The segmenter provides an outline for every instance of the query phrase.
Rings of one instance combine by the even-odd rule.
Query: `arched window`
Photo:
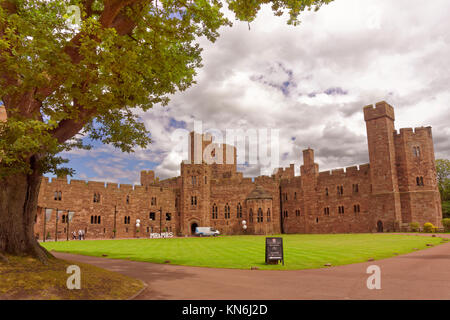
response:
[[[130,202],[130,197],[128,194],[126,197],[126,204],[129,204]]]
[[[271,220],[271,216],[270,207],[267,211],[267,222],[270,222]]]
[[[249,211],[249,222],[253,222],[253,212],[251,208]]]
[[[91,224],[95,223],[94,222],[94,216],[91,216]]]
[[[238,202],[237,209],[237,218],[242,218],[242,205],[239,203]]]
[[[212,219],[217,219],[218,217],[218,209],[215,203],[212,208]]]
[[[97,224],[98,222],[98,217],[96,216],[94,216],[94,224]]]
[[[98,224],[101,224],[101,216],[98,216]]]
[[[257,221],[258,223],[262,223],[263,221],[263,212],[261,208],[259,208],[258,211],[257,217]]]

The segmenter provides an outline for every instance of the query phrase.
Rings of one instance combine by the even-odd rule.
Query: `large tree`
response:
[[[115,146],[126,152],[132,152],[136,146],[145,147],[150,141],[148,133],[133,111],[137,108],[146,111],[156,104],[168,104],[168,95],[184,90],[193,84],[196,71],[201,65],[201,49],[198,43],[199,37],[205,37],[213,42],[217,39],[220,27],[232,25],[222,12],[225,5],[238,20],[252,22],[263,5],[269,4],[276,15],[289,14],[288,24],[297,25],[300,12],[307,10],[316,10],[333,0],[71,0],[0,0],[0,99],[7,111],[7,121],[0,124],[0,253],[33,255],[45,262],[49,254],[36,241],[33,234],[33,224],[36,213],[39,188],[44,173],[71,173],[70,169],[60,166],[68,161],[58,156],[61,151],[83,147],[82,136]]]
[[[442,202],[442,209],[444,218],[450,218],[450,160],[446,159],[436,159],[436,167],[438,184]]]

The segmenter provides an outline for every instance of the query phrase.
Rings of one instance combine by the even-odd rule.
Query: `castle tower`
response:
[[[316,213],[318,212],[317,193],[317,187],[319,171],[319,165],[314,162],[314,150],[309,148],[303,151],[303,164],[300,168],[301,177],[302,185],[302,195],[303,199],[305,199],[303,211],[305,214],[305,233],[310,233],[309,226],[313,225],[313,222],[316,218]]]
[[[369,105],[364,108],[364,116],[366,124],[370,164],[370,172],[372,193],[370,202],[370,206],[372,211],[372,229],[380,232],[393,231],[400,229],[401,219],[401,213],[400,198],[396,165],[396,159],[394,137],[395,130],[394,125],[395,117],[393,107],[384,101],[376,104],[376,106]]]
[[[140,179],[141,185],[146,187],[152,184],[154,184],[155,180],[155,174],[153,170],[147,171],[143,170],[140,174]]]
[[[401,202],[403,226],[406,230],[411,222],[418,222],[421,226],[425,223],[430,222],[439,227],[442,227],[442,212],[440,195],[438,187],[436,169],[434,150],[431,127],[413,128],[400,129],[400,133],[394,135],[394,139],[396,148],[398,175],[399,179],[399,187]]]

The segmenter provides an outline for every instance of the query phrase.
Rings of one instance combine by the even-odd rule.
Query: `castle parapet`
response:
[[[384,101],[376,103],[375,108],[373,105],[369,105],[365,107],[364,106],[363,112],[364,110],[364,117],[365,121],[373,120],[378,118],[387,117],[394,121],[395,121],[395,117],[394,108],[386,102]]]

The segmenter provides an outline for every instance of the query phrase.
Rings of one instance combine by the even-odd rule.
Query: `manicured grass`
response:
[[[139,292],[144,286],[141,281],[136,280],[118,273],[109,271],[90,265],[56,259],[51,259],[47,266],[33,258],[25,257],[7,256],[8,262],[0,262],[0,300],[6,300],[10,299],[19,300],[65,300],[69,299],[84,300],[99,299],[103,300],[122,299],[127,299]],[[65,273],[69,265],[76,265],[80,267],[81,275],[81,288],[78,290],[68,290],[66,283],[70,274]]]
[[[377,260],[411,252],[415,249],[427,249],[426,244],[438,245],[443,241],[440,237],[433,238],[429,237],[386,234],[337,234],[333,235],[283,235],[285,255],[285,266],[277,265],[265,265],[265,236],[225,236],[214,238],[188,238],[113,240],[98,240],[47,242],[43,245],[50,250],[94,256],[106,255],[110,258],[124,259],[157,263],[163,263],[168,260],[171,264],[203,267],[247,269],[253,266],[263,269],[287,270],[321,268],[330,262],[333,266],[364,262],[371,258]]]

